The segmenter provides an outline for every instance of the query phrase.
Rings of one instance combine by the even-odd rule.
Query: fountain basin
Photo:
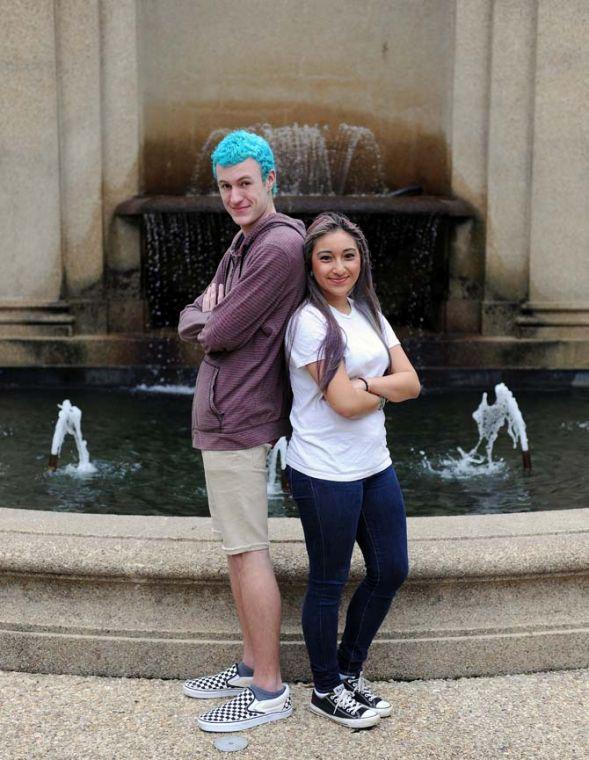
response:
[[[135,389],[75,388],[4,389],[0,398],[0,504],[51,511],[202,517],[209,515],[201,456],[192,449],[190,435],[191,408],[194,370],[181,386],[142,385]],[[471,414],[480,402],[481,392],[467,387],[437,389],[426,376],[423,380],[426,388],[418,402],[386,405],[386,426],[391,455],[402,485],[409,517],[550,510],[585,507],[589,491],[584,478],[586,441],[589,435],[589,392],[585,389],[559,387],[558,392],[547,391],[544,383],[526,391],[514,377],[517,398],[528,426],[534,469],[530,478],[523,473],[521,456],[503,429],[495,444],[492,463],[468,464],[459,453],[457,446],[468,452],[477,442],[477,426]],[[88,445],[93,473],[76,471],[77,454],[71,438],[64,443],[57,470],[48,474],[45,465],[59,403],[66,397],[83,411],[83,432]],[[274,517],[297,517],[296,505],[281,492],[271,498],[268,511]]]
[[[180,678],[224,666],[239,655],[239,631],[231,600],[224,556],[211,534],[209,518],[194,518],[64,514],[3,508],[0,512],[0,668],[37,672]],[[589,508],[529,514],[409,518],[411,571],[375,642],[367,671],[374,678],[428,678],[488,675],[589,666],[588,584],[589,565]],[[301,529],[297,519],[270,519],[273,559],[283,597],[282,655],[286,680],[310,679],[299,619],[307,568]],[[361,559],[355,555],[352,574],[357,579]]]

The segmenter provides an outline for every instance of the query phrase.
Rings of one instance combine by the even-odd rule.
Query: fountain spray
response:
[[[286,467],[287,437],[281,437],[271,450],[268,456],[268,472],[267,491],[268,495],[275,495],[281,493],[281,490],[285,490],[284,473]],[[281,479],[279,484],[277,473],[277,465],[280,458]]]
[[[469,456],[474,456],[480,444],[485,440],[487,459],[491,463],[493,445],[502,426],[507,422],[507,431],[513,442],[514,449],[519,441],[521,446],[524,472],[530,473],[532,467],[525,422],[514,396],[503,382],[495,386],[496,401],[490,406],[487,401],[487,392],[483,393],[482,401],[472,416],[477,424],[479,436],[476,446],[469,452]]]
[[[49,471],[55,471],[58,465],[59,457],[65,436],[69,434],[73,435],[77,448],[79,461],[77,469],[81,472],[95,472],[94,466],[90,463],[89,454],[86,442],[82,437],[81,426],[81,410],[66,399],[58,407],[60,410],[55,427],[48,464]]]

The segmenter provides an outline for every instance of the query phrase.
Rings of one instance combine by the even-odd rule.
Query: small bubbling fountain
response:
[[[82,438],[81,421],[82,411],[67,399],[57,406],[60,410],[54,431],[48,465],[49,470],[53,471],[57,469],[61,449],[66,435],[70,434],[74,437],[77,449],[79,461],[76,469],[77,473],[90,474],[96,472],[96,468],[91,464],[86,441]]]
[[[281,437],[270,451],[268,457],[268,471],[267,492],[269,496],[274,496],[282,494],[284,490],[283,485],[283,477],[286,467],[287,440],[286,437]],[[277,466],[280,462],[280,475],[277,471]]]
[[[496,401],[490,405],[487,400],[487,392],[483,393],[481,402],[472,415],[477,425],[479,438],[475,446],[468,453],[458,446],[459,458],[448,455],[439,461],[440,467],[434,467],[422,450],[421,453],[423,466],[427,471],[448,480],[457,478],[464,479],[486,475],[499,475],[504,468],[503,461],[494,461],[492,456],[494,444],[503,425],[507,425],[507,431],[513,442],[514,449],[520,442],[522,453],[523,468],[525,473],[531,473],[531,460],[525,423],[515,397],[503,382],[495,386]],[[480,454],[478,449],[485,442],[485,454]]]
[[[468,453],[468,457],[474,457],[481,443],[486,440],[486,454],[488,463],[492,462],[492,451],[494,443],[502,426],[507,424],[507,431],[513,442],[514,449],[520,442],[522,453],[523,469],[527,472],[531,471],[531,458],[529,450],[526,427],[524,420],[516,400],[512,393],[503,382],[495,386],[496,401],[490,406],[487,401],[487,392],[483,393],[483,397],[479,406],[472,415],[478,427],[479,439],[475,447]]]

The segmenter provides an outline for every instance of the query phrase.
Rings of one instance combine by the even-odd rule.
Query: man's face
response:
[[[260,165],[251,157],[240,163],[229,167],[223,167],[217,163],[216,170],[217,182],[224,206],[236,224],[240,226],[243,232],[247,233],[258,219],[275,211],[271,192],[275,179],[275,172],[271,170],[265,180],[262,179]]]

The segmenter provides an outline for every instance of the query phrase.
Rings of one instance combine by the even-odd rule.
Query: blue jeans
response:
[[[308,583],[302,614],[303,630],[316,689],[321,692],[332,691],[341,681],[339,673],[358,675],[361,670],[371,644],[390,607],[394,595],[407,577],[408,565],[406,519],[402,494],[393,466],[363,480],[339,482],[313,478],[290,468],[291,492],[300,512],[310,564]],[[366,575],[356,590],[348,606],[345,629],[338,649],[337,643],[338,617],[341,594],[348,578],[353,548],[357,540],[366,564]]]

